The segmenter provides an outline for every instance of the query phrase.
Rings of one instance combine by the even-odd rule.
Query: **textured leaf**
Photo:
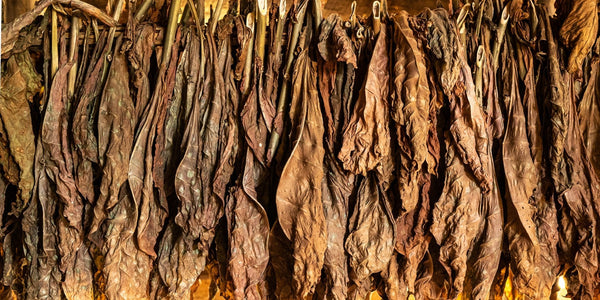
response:
[[[292,285],[295,293],[298,297],[305,297],[312,293],[316,284],[320,277],[326,246],[327,233],[323,210],[321,184],[323,177],[323,161],[324,157],[323,138],[324,133],[323,124],[316,86],[314,65],[309,59],[307,50],[303,50],[297,60],[292,83],[294,87],[290,112],[293,126],[292,133],[292,152],[282,172],[276,194],[277,210],[280,224],[283,231],[293,244],[294,269]]]

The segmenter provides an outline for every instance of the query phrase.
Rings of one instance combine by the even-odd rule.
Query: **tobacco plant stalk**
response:
[[[165,64],[169,61],[171,54],[176,32],[181,0],[173,0],[170,5],[168,22],[167,29],[165,33],[163,54],[161,62],[161,66]]]
[[[52,56],[51,63],[51,78],[53,78],[56,73],[58,69],[59,60],[58,53],[58,18],[56,10],[52,7],[51,19],[52,17],[51,28],[51,58]]]
[[[266,30],[267,22],[267,0],[256,0],[256,36],[255,40],[256,48],[256,54],[260,61],[264,63],[265,49]]]
[[[291,67],[294,57],[294,53],[299,37],[300,31],[303,25],[308,2],[309,1],[304,1],[299,4],[300,6],[296,7],[295,23],[293,27],[288,50],[284,72],[284,81],[281,88],[277,108],[277,114],[283,113],[287,104],[287,89],[291,79]],[[270,137],[268,150],[267,152],[274,156],[277,150],[281,138],[278,132],[273,131]]]
[[[73,15],[72,19],[70,43],[69,61],[73,61],[78,50],[79,42],[79,18]],[[67,92],[69,98],[73,97],[78,69],[78,65],[77,61],[75,61],[68,75],[68,94]]]
[[[497,30],[497,37],[493,50],[493,65],[494,69],[498,69],[498,62],[500,50],[503,41],[506,28],[509,18],[507,7],[505,7],[502,11],[500,22],[500,23]]]
[[[375,34],[375,35],[379,34],[381,27],[381,15],[380,2],[378,1],[374,1],[372,6],[373,22],[373,30]]]
[[[251,73],[253,63],[252,63],[254,44],[255,37],[254,33],[255,29],[255,25],[254,20],[255,20],[254,13],[252,12],[247,15],[246,22],[246,27],[250,29],[251,33],[250,37],[248,41],[248,50],[246,54],[246,58],[244,67],[243,76],[241,84],[243,97],[246,98],[250,91],[249,89],[250,85]]]

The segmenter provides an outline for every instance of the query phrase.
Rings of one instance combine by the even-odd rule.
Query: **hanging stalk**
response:
[[[145,0],[140,6],[137,11],[135,15],[135,18],[138,22],[142,20],[146,14],[146,13],[150,7],[153,3],[153,0]]]
[[[278,13],[277,20],[277,25],[274,40],[275,41],[274,48],[275,50],[274,54],[272,58],[269,59],[273,59],[280,56],[283,37],[283,33],[285,21],[286,0],[280,0]]]
[[[387,0],[382,0],[381,3],[381,7],[382,15],[383,19],[387,19],[389,17],[388,6]]]
[[[471,4],[465,4],[461,9],[456,21],[457,27],[459,30],[459,36],[461,44],[463,47],[463,49],[466,49],[466,28],[465,23],[469,9],[471,8]]]
[[[380,2],[378,1],[374,1],[372,6],[373,22],[373,30],[375,34],[375,35],[379,34],[381,27],[381,15]]]
[[[215,9],[211,18],[209,21],[210,34],[214,34],[216,27],[218,19],[220,18],[222,6],[223,4],[223,0],[218,0]]]
[[[494,69],[498,69],[498,62],[500,49],[503,41],[506,28],[509,17],[507,7],[504,7],[502,11],[500,22],[500,23],[497,30],[497,37],[493,50],[493,65]]]
[[[51,15],[52,19],[51,26],[51,58],[52,56],[51,63],[51,78],[53,78],[56,73],[58,69],[59,60],[58,53],[58,18],[56,10],[53,7]]]
[[[482,97],[483,93],[482,80],[483,79],[482,72],[483,65],[485,61],[485,51],[483,46],[479,45],[476,56],[476,60],[475,83],[475,87],[476,97],[479,104],[483,103]]]
[[[161,62],[161,65],[165,64],[168,62],[171,55],[173,43],[174,43],[175,35],[177,27],[178,17],[181,4],[181,0],[173,0],[170,7],[169,12],[169,16],[167,25],[167,29],[165,33],[163,54]]]
[[[291,79],[291,67],[294,57],[294,53],[298,40],[301,28],[302,28],[307,7],[308,1],[302,1],[297,8],[289,46],[287,53],[286,63],[284,71],[284,81],[280,91],[279,99],[277,109],[277,114],[282,114],[287,104],[287,89]],[[274,130],[270,136],[269,147],[267,152],[274,156],[278,147],[280,140],[280,134]]]
[[[70,42],[69,62],[75,59],[75,55],[78,50],[79,42],[79,18],[73,15],[72,20]],[[77,77],[78,65],[77,61],[75,60],[72,67],[68,75],[68,90],[67,94],[69,98],[73,97]]]
[[[105,62],[102,68],[102,74],[101,78],[103,83],[105,81],[108,75],[109,65],[110,65],[109,60],[110,62],[113,53],[112,48],[114,41],[114,37],[116,33],[116,27],[111,27],[108,34],[107,43],[108,50],[104,58]],[[118,0],[113,13],[113,18],[116,23],[120,17],[121,12],[122,14],[124,0]]]
[[[196,27],[199,35],[201,32],[201,28],[200,19],[197,11],[192,1],[190,0],[186,0],[187,3],[186,6],[187,11],[192,13],[192,17],[194,18],[194,22],[196,23]],[[186,14],[184,9],[183,17],[184,15],[184,18]],[[185,20],[188,18],[186,17],[184,20]]]
[[[95,42],[96,43],[98,42],[99,36],[100,35],[97,21],[94,19],[92,19],[91,24],[92,24],[92,28],[94,32],[94,36]]]
[[[477,39],[479,38],[482,21],[484,9],[485,9],[486,1],[487,0],[482,0],[484,1],[479,2],[478,7],[478,14],[476,23],[475,38]]]
[[[250,29],[251,33],[250,38],[248,42],[248,50],[246,53],[246,57],[241,85],[242,89],[242,94],[245,99],[251,90],[249,90],[250,84],[253,52],[252,49],[254,49],[254,41],[255,37],[254,33],[255,29],[255,25],[254,20],[255,20],[254,13],[252,12],[247,15],[246,22],[246,27]]]
[[[356,16],[356,9],[357,5],[356,1],[353,1],[351,5],[351,13],[349,18],[350,22],[351,28],[355,28],[356,26],[357,21]]]
[[[116,22],[118,21],[123,10],[123,6],[124,0],[118,0],[113,13],[113,18]],[[116,31],[116,27],[112,27],[109,29],[108,40],[108,45],[109,53],[111,52],[110,49],[111,49],[114,42],[114,38]]]
[[[265,50],[266,29],[267,23],[267,0],[256,0],[256,36],[255,40],[256,48],[257,55],[261,62],[264,62]]]

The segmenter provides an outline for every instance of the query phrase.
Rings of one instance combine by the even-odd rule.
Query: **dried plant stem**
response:
[[[143,19],[154,0],[145,0],[139,7],[135,15],[135,19],[138,21],[140,21]]]
[[[266,30],[267,22],[267,0],[257,0],[256,3],[256,31],[255,29],[256,35],[255,41],[256,49],[256,54],[260,61],[264,63],[265,49]]]
[[[210,33],[213,34],[214,34],[216,27],[217,22],[220,17],[223,4],[223,0],[218,0],[214,11],[212,16],[210,20],[209,21],[209,25]]]
[[[254,45],[255,35],[253,34],[255,30],[254,13],[248,13],[246,20],[246,27],[250,28],[251,34],[250,38],[248,41],[248,50],[246,54],[246,57],[241,85],[242,89],[242,94],[244,98],[248,95],[250,91],[249,89],[250,85],[251,73],[253,63],[252,62]]]
[[[284,25],[285,23],[285,18],[286,0],[280,0],[278,13],[277,20],[277,26],[275,32],[274,43],[275,41],[274,48],[274,55],[270,56],[269,59],[275,59],[280,57],[282,45]]]
[[[77,61],[75,59],[75,55],[78,51],[79,45],[79,38],[78,40],[79,32],[79,24],[80,26],[79,18],[73,15],[72,19],[70,44],[69,61],[75,60],[71,69],[68,75],[68,94],[67,92],[69,98],[73,97],[75,89],[75,85],[77,77],[78,65]]]
[[[476,56],[476,60],[475,81],[475,91],[478,103],[482,105],[483,91],[483,70],[482,72],[483,65],[485,61],[485,50],[484,48],[481,44],[478,48]]]
[[[479,38],[481,27],[484,10],[487,3],[487,0],[484,0],[478,3],[478,12],[476,24],[475,37],[477,39]]]
[[[198,31],[199,35],[202,31],[201,30],[201,25],[204,25],[200,23],[201,21],[197,10],[192,1],[193,0],[186,0],[187,2],[187,8],[192,14],[193,19],[194,17],[194,22],[196,23],[196,27]]]
[[[459,33],[459,38],[463,49],[466,49],[466,26],[465,24],[468,13],[471,7],[471,3],[463,5],[457,19],[456,23]]]
[[[170,7],[166,33],[165,34],[163,54],[161,62],[161,65],[166,64],[169,60],[171,54],[176,32],[181,0],[173,0]]]
[[[351,4],[351,11],[349,19],[350,21],[351,28],[355,28],[357,23],[356,12],[357,3],[358,2],[354,1]]]
[[[301,29],[304,22],[304,19],[308,3],[308,1],[301,1],[298,6],[294,8],[296,10],[295,19],[295,23],[292,30],[284,71],[284,81],[281,88],[277,108],[277,114],[283,113],[284,110],[287,104],[287,91],[291,78],[291,68],[294,57],[294,52],[297,45]],[[268,150],[267,152],[274,156],[277,150],[281,138],[279,132],[273,131],[270,137]]]
[[[373,23],[373,30],[376,35],[380,32],[381,26],[381,11],[380,2],[378,1],[374,1],[372,5]]]
[[[497,37],[493,50],[493,65],[494,69],[498,69],[498,60],[501,46],[503,41],[506,28],[509,18],[507,7],[504,7],[503,11],[501,16],[500,23],[497,30]]]
[[[59,60],[58,53],[58,18],[56,10],[52,9],[51,16],[52,19],[51,24],[51,78],[53,78],[56,73],[58,69]]]

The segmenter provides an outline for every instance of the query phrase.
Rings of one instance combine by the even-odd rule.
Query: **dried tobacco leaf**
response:
[[[440,261],[450,276],[452,287],[450,296],[455,297],[463,291],[466,297],[481,298],[488,297],[500,257],[499,249],[502,241],[502,222],[500,208],[500,198],[495,176],[495,172],[491,156],[491,141],[481,107],[476,100],[470,69],[464,59],[464,51],[459,44],[458,51],[461,61],[461,79],[454,88],[455,93],[450,99],[451,123],[449,132],[453,141],[446,140],[447,149],[446,158],[447,166],[443,191],[433,210],[433,222],[430,230],[440,247]]]
[[[371,174],[362,180],[358,189],[354,211],[349,221],[349,233],[345,242],[345,248],[349,256],[349,264],[351,269],[350,278],[356,287],[349,291],[351,299],[365,299],[369,286],[368,280],[371,275],[382,271],[387,268],[394,253],[394,222],[390,214],[388,201],[374,175]]]
[[[166,107],[163,96],[172,94],[178,51],[172,51],[169,62],[161,65],[154,93],[145,113],[141,119],[131,155],[128,173],[128,180],[135,203],[139,210],[139,217],[136,232],[136,238],[140,249],[150,256],[157,257],[154,248],[160,231],[166,217],[167,204],[159,202],[164,198],[156,197],[154,190],[154,174],[153,170],[155,153],[153,148],[157,134],[164,134],[157,131],[159,111],[162,107]],[[177,49],[182,32],[178,31],[172,49]]]
[[[80,88],[76,98],[79,102],[73,103],[75,110],[71,121],[72,125],[71,131],[74,147],[76,151],[73,151],[73,160],[77,190],[88,202],[93,203],[95,199],[94,186],[94,164],[98,163],[98,144],[95,132],[95,124],[97,117],[97,106],[102,90],[102,73],[106,62],[104,58],[109,50],[107,45],[107,34],[103,33],[98,40],[84,81]]]
[[[548,108],[550,116],[550,127],[549,129],[552,140],[549,153],[550,159],[550,172],[554,185],[555,191],[560,191],[565,189],[561,184],[559,171],[564,167],[563,154],[565,145],[564,145],[569,124],[567,123],[568,113],[566,101],[565,89],[560,68],[558,50],[552,32],[550,21],[546,11],[542,10],[541,14],[546,32],[546,38],[548,45],[548,53],[547,62],[549,74],[549,83],[551,86],[550,91],[545,104]]]
[[[128,56],[130,65],[135,75],[133,80],[133,84],[136,88],[135,97],[135,104],[136,112],[135,119],[139,121],[136,128],[140,125],[143,115],[148,106],[151,96],[151,86],[149,78],[149,73],[151,65],[151,59],[153,51],[155,31],[153,26],[149,24],[147,25],[137,25],[132,48]]]
[[[139,249],[135,242],[134,235],[138,213],[134,202],[126,183],[122,187],[116,203],[109,211],[108,218],[105,222],[107,230],[104,237],[104,241],[102,250],[104,254],[104,266],[102,271],[106,279],[105,293],[108,299],[148,299],[149,286],[149,278],[152,268],[152,257]]]
[[[26,299],[58,299],[62,296],[61,286],[62,276],[59,266],[58,233],[57,226],[53,218],[58,206],[58,196],[52,186],[43,164],[44,156],[41,140],[38,139],[35,156],[34,170],[35,184],[31,203],[24,212],[22,224],[24,234],[24,250],[27,261],[30,266],[26,284]]]
[[[29,52],[23,52],[12,56],[7,60],[0,85],[0,116],[8,144],[9,153],[3,154],[2,169],[9,175],[11,170],[16,170],[11,165],[12,159],[18,168],[18,182],[12,182],[18,184],[19,192],[18,202],[14,204],[12,213],[19,215],[30,199],[34,183],[33,168],[35,149],[34,135],[30,108],[29,103],[33,101],[33,96],[41,89],[41,76],[35,71]]]
[[[324,175],[323,164],[324,155],[323,140],[324,130],[316,83],[316,76],[315,69],[308,55],[308,50],[304,49],[298,57],[294,71],[293,82],[294,87],[290,112],[293,127],[291,136],[292,144],[292,151],[281,175],[276,195],[278,217],[282,230],[291,241],[293,246],[294,268],[292,285],[295,293],[298,297],[305,297],[314,292],[314,288],[320,277],[326,246],[327,233],[323,210],[321,183]]]
[[[321,58],[319,62],[317,71],[320,76],[318,84],[320,93],[323,100],[323,113],[326,124],[326,143],[330,152],[337,152],[342,138],[341,133],[350,114],[350,111],[345,109],[350,106],[345,102],[351,102],[351,97],[344,98],[343,91],[345,82],[344,77],[345,77],[346,67],[353,71],[356,67],[357,61],[355,50],[350,37],[340,17],[336,14],[332,14],[321,23],[321,30],[318,47]],[[353,77],[350,77],[347,82],[353,83]]]
[[[60,205],[59,216],[56,222],[59,237],[60,265],[64,278],[61,282],[66,299],[91,298],[93,294],[92,285],[92,272],[91,267],[92,261],[86,244],[84,244],[83,217],[84,207],[83,200],[77,191],[75,183],[73,159],[68,138],[68,109],[70,102],[67,96],[67,75],[74,62],[67,62],[65,37],[62,36],[60,46],[60,58],[64,64],[58,70],[53,80],[44,116],[41,132],[41,142],[44,152],[45,168],[50,180],[55,184]]]
[[[196,88],[197,95],[192,106],[192,113],[186,127],[184,140],[188,143],[182,160],[176,172],[175,185],[177,196],[181,202],[179,210],[175,218],[175,223],[168,227],[169,233],[161,244],[161,249],[159,265],[161,278],[168,288],[168,294],[176,298],[183,297],[189,297],[190,289],[205,267],[209,248],[215,234],[214,230],[223,212],[224,205],[223,200],[218,197],[213,189],[214,174],[218,163],[219,147],[219,135],[223,121],[223,108],[225,100],[225,91],[223,75],[220,71],[225,64],[227,57],[226,47],[220,47],[218,54],[213,36],[207,35],[206,41],[208,57],[213,59],[207,67],[206,77],[201,88]],[[182,233],[177,232],[177,226],[182,229]]]
[[[576,270],[579,285],[571,284],[569,289],[574,292],[575,296],[584,299],[592,299],[595,294],[594,289],[597,284],[596,277],[598,270],[598,254],[596,220],[599,211],[598,202],[598,195],[600,195],[600,189],[599,181],[585,152],[584,143],[577,120],[579,119],[575,106],[574,78],[567,74],[563,77],[567,86],[565,90],[566,101],[564,109],[569,113],[565,121],[568,125],[566,135],[563,161],[566,163],[559,173],[560,186],[566,187],[557,193],[558,203],[562,205],[558,210],[559,223],[562,228],[560,232],[559,250],[564,254],[563,258],[564,262],[573,264]]]
[[[185,47],[181,54],[176,73],[175,83],[174,83],[172,99],[168,109],[165,124],[165,140],[164,153],[160,155],[164,158],[165,181],[164,185],[166,196],[174,194],[174,184],[175,172],[183,154],[182,145],[185,145],[183,138],[185,126],[189,119],[197,85],[197,81],[203,79],[199,77],[200,61],[192,58],[192,53],[198,53],[200,50],[200,38],[191,30],[185,33]]]
[[[450,96],[455,85],[459,79],[460,71],[460,58],[457,50],[458,42],[456,25],[449,20],[448,12],[443,9],[439,9],[431,10],[427,9],[421,16],[427,20],[427,39],[429,52],[433,57],[434,66],[437,72],[440,84],[445,94]]]
[[[263,164],[265,164],[268,139],[268,129],[267,124],[262,115],[263,110],[260,105],[261,101],[264,101],[265,95],[262,91],[262,86],[260,86],[255,77],[260,75],[259,68],[254,68],[252,73],[254,74],[250,88],[250,92],[245,101],[240,114],[241,121],[245,132],[246,142],[252,150],[257,159]]]
[[[513,281],[518,291],[527,297],[539,298],[542,287],[547,287],[538,275],[540,273],[538,260],[541,259],[540,243],[537,234],[537,227],[535,223],[536,209],[530,202],[539,181],[538,174],[531,155],[529,142],[527,138],[526,122],[518,89],[517,74],[515,62],[509,64],[510,71],[511,91],[510,96],[507,100],[507,124],[502,149],[503,166],[506,177],[507,205],[507,218],[505,228],[508,240],[508,247],[511,254],[511,265],[514,276]]]
[[[395,91],[391,107],[391,114],[396,126],[399,147],[404,152],[401,163],[402,170],[398,179],[400,195],[403,211],[410,211],[414,209],[419,199],[419,188],[418,184],[419,176],[423,163],[428,159],[429,153],[427,145],[429,126],[429,94],[427,71],[421,47],[416,40],[410,27],[407,13],[403,11],[394,18],[394,41],[395,45],[394,56],[394,83]],[[406,143],[409,149],[402,149]]]
[[[390,149],[390,136],[388,124],[389,116],[387,98],[389,90],[389,71],[388,44],[385,26],[382,26],[368,68],[368,72],[351,117],[349,123],[344,130],[342,147],[338,154],[338,158],[342,161],[344,168],[355,174],[366,175],[368,171],[377,170],[380,174],[385,175],[383,159],[389,157]]]
[[[347,283],[349,280],[347,259],[344,246],[345,237],[348,233],[349,201],[355,186],[355,176],[349,172],[344,171],[333,155],[328,153],[325,156],[324,168],[325,166],[325,176],[322,186],[322,194],[324,214],[327,227],[327,247],[325,253],[323,271],[326,283],[324,299],[347,299]]]
[[[132,149],[135,121],[134,117],[135,111],[128,84],[123,83],[129,83],[129,75],[124,55],[117,50],[114,56],[99,105],[98,126],[98,139],[99,163],[102,168],[102,177],[100,187],[100,193],[94,208],[94,217],[90,231],[90,235],[94,234],[102,224],[107,214],[118,202],[121,188],[128,178],[129,157]]]
[[[2,169],[2,177],[6,180],[11,184],[17,186],[19,181],[20,174],[20,170],[13,156],[11,155],[10,150],[8,136],[4,127],[3,122],[0,115],[0,166]]]
[[[244,190],[238,187],[234,187],[229,193],[230,197],[227,206],[227,217],[229,232],[229,244],[230,254],[228,270],[232,277],[234,289],[233,294],[235,299],[264,299],[266,295],[261,295],[259,285],[264,284],[266,270],[269,259],[268,245],[269,229],[269,225],[267,215],[261,204],[246,194]]]
[[[286,236],[277,220],[272,226],[269,238],[269,245],[270,265],[273,271],[272,272],[270,281],[275,283],[275,289],[270,291],[273,297],[277,299],[288,300],[295,299],[293,288],[289,283],[293,281],[292,277],[294,273],[294,260],[293,255],[294,251],[292,243]]]
[[[581,71],[581,67],[585,58],[587,57],[596,41],[598,30],[598,15],[597,2],[593,0],[573,0],[571,10],[560,29],[560,36],[561,40],[567,47],[571,47],[571,52],[569,56],[567,69],[570,73],[574,74]]]
[[[600,84],[599,80],[600,72],[600,61],[596,58],[594,58],[591,64],[591,69],[590,78],[587,84],[587,86],[578,107],[579,117],[579,125],[582,133],[586,151],[596,174],[600,174],[600,105]]]

